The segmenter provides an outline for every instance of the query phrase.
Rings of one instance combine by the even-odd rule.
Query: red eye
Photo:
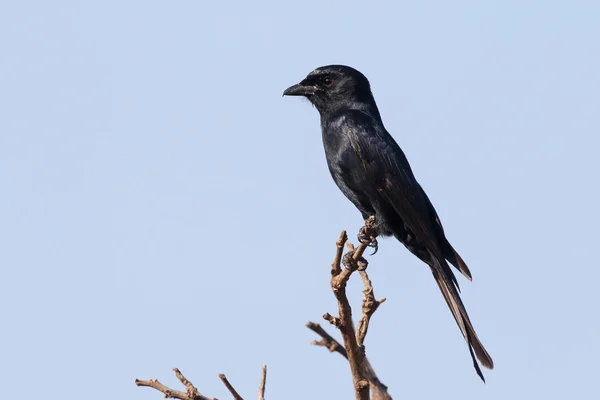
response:
[[[329,77],[324,77],[322,81],[324,85],[328,87],[332,86],[333,82],[333,80]]]

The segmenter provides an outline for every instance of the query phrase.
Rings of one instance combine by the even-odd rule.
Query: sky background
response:
[[[374,315],[366,341],[367,357],[396,399],[590,399],[597,398],[600,349],[599,239],[600,29],[599,1],[322,2],[318,1],[5,1],[0,4],[0,311],[0,379],[6,399],[34,393],[45,398],[160,399],[160,392],[134,386],[134,379],[156,378],[173,388],[181,388],[171,369],[177,366],[207,397],[230,398],[216,374],[224,372],[243,396],[255,399],[262,363],[268,364],[268,399],[353,398],[350,373],[345,359],[309,344],[316,336],[303,325],[315,320],[336,334],[320,316],[337,310],[329,285],[329,268],[340,229],[347,229],[353,242],[363,220],[335,186],[326,167],[317,112],[305,99],[281,97],[282,91],[319,66],[336,63],[354,66],[369,78],[385,124],[409,158],[416,175],[440,214],[448,236],[473,271],[473,283],[459,277],[465,303],[478,334],[494,359],[496,370],[484,370],[488,383],[483,385],[473,370],[467,348],[427,267],[393,239],[383,240],[369,267],[376,295],[389,299]],[[360,305],[360,279],[352,279],[348,289],[356,311]]]

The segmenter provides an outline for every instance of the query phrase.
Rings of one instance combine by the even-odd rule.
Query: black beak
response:
[[[283,96],[305,96],[314,95],[316,88],[313,86],[306,86],[301,84],[297,84],[288,88],[283,92]]]

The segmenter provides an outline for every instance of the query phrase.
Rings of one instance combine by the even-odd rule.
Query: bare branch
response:
[[[230,383],[224,374],[219,374],[219,377],[224,384],[230,392],[235,400],[243,400],[243,399],[237,392]]]
[[[370,319],[381,303],[386,301],[385,297],[379,301],[375,300],[372,284],[369,278],[366,270],[360,271],[359,272],[362,278],[365,289],[363,290],[364,296],[362,306],[362,314],[358,324],[357,335],[357,342],[359,347],[362,347],[368,330]]]
[[[346,232],[342,231],[336,243],[336,253],[331,271],[332,276],[331,281],[332,290],[338,302],[339,317],[335,317],[326,312],[322,317],[340,330],[344,343],[344,347],[332,337],[317,323],[310,322],[305,325],[320,336],[322,340],[311,342],[316,345],[327,347],[330,352],[336,351],[344,356],[349,362],[352,374],[356,400],[369,400],[369,393],[372,389],[373,400],[391,400],[391,396],[387,392],[387,387],[379,381],[365,354],[364,342],[368,329],[370,319],[379,306],[386,299],[375,300],[372,284],[366,271],[368,263],[363,257],[364,252],[369,245],[368,240],[362,241],[356,249],[351,243],[347,243],[348,252],[343,256],[343,247],[347,240]],[[352,311],[346,293],[346,285],[353,271],[359,271],[365,288],[361,315],[357,331],[352,321]],[[361,235],[371,239],[371,243],[377,239],[370,235],[375,221],[371,216],[361,230]],[[346,268],[341,270],[340,261]]]
[[[187,393],[171,389],[165,386],[156,379],[144,380],[140,380],[136,379],[134,383],[138,386],[144,386],[153,388],[161,392],[165,395],[165,398],[170,398],[184,400],[192,400],[188,397]]]
[[[339,329],[342,335],[353,379],[355,394],[357,400],[369,400],[369,382],[364,376],[362,369],[362,364],[365,357],[364,348],[357,343],[357,338],[352,319],[352,310],[346,295],[346,285],[352,273],[356,270],[366,268],[367,262],[361,257],[369,243],[361,243],[358,249],[349,251],[343,258],[343,263],[346,268],[342,270],[339,264],[342,258],[343,246],[347,239],[346,231],[342,231],[336,245],[336,255],[333,262],[331,272],[332,276],[331,281],[331,288],[337,300],[339,317],[334,317],[327,313],[322,317]],[[374,221],[373,216],[365,223],[364,232],[367,236]]]
[[[165,395],[165,398],[170,398],[184,400],[216,400],[216,399],[207,397],[200,394],[196,387],[184,377],[178,369],[174,367],[175,374],[186,387],[186,392],[178,391],[165,386],[156,379],[144,380],[135,379],[135,385],[140,386],[151,387],[161,392]]]
[[[179,369],[175,368],[173,370],[180,381],[186,388],[186,391],[189,397],[189,398],[194,399],[201,398],[205,397],[200,394],[195,386],[183,376]]]
[[[266,381],[267,371],[267,367],[265,363],[262,368],[261,381],[259,386],[258,395],[258,400],[263,400],[265,399],[264,395],[265,393]]]
[[[377,376],[368,359],[366,357],[363,363],[363,370],[366,378],[368,379],[371,386],[372,395],[371,400],[392,400],[392,397],[388,394],[387,390],[387,386],[382,383]]]
[[[186,392],[175,390],[164,385],[155,379],[145,380],[135,380],[135,384],[138,386],[142,386],[151,387],[161,392],[165,395],[165,398],[170,398],[182,400],[217,400],[217,399],[207,397],[199,393],[198,389],[188,380],[183,375],[177,368],[173,369],[177,377],[186,388]],[[230,392],[235,400],[243,400],[243,399],[232,386],[224,374],[219,374],[219,377]],[[263,365],[262,369],[261,380],[259,388],[259,400],[264,400],[264,395],[265,391],[267,366]]]
[[[382,383],[378,378],[369,361],[365,356],[363,363],[363,368],[365,376],[368,379],[371,386],[372,395],[371,400],[392,400],[392,397],[387,392],[387,386]],[[306,326],[323,338],[319,341],[313,340],[311,344],[315,345],[325,347],[331,352],[337,352],[347,359],[347,354],[345,348],[336,340],[327,333],[318,323],[308,322]]]
[[[336,242],[336,254],[334,260],[332,264],[331,275],[338,275],[341,271],[341,266],[340,266],[343,253],[344,244],[347,240],[347,235],[345,230],[342,230],[340,236]]]
[[[317,323],[311,322],[307,322],[306,326],[323,338],[319,341],[314,340],[312,343],[314,345],[326,347],[331,352],[337,352],[347,359],[347,353],[344,347],[336,340],[331,336]]]

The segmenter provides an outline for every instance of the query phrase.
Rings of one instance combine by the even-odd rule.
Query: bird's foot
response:
[[[357,236],[359,242],[365,244],[366,244],[370,247],[374,248],[372,255],[376,254],[378,250],[378,242],[375,236],[371,234],[371,228],[367,227],[368,226],[363,226],[360,230]]]
[[[355,250],[350,250],[343,256],[342,263],[344,267],[352,271],[365,271],[368,265],[368,261],[362,256],[358,259],[354,260]]]

